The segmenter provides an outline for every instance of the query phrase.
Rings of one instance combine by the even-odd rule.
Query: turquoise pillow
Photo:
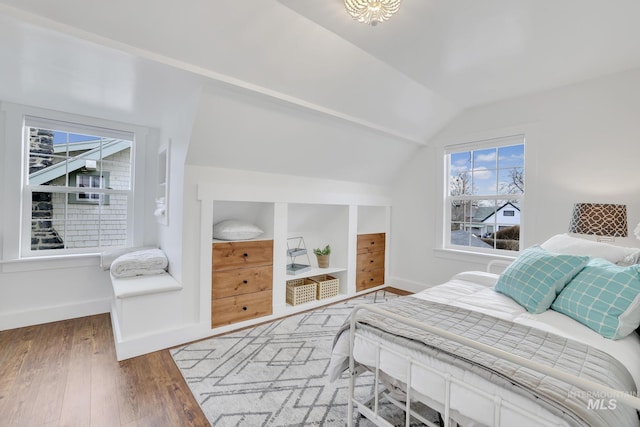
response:
[[[538,314],[547,310],[551,305],[558,294],[571,279],[587,264],[589,257],[564,254],[555,254],[547,251],[536,245],[526,249],[514,262],[510,264],[500,276],[495,286],[495,290],[510,297],[532,313]]]
[[[628,335],[640,326],[640,266],[636,265],[625,267],[618,266],[603,259],[594,258],[588,264],[562,291],[553,304],[551,308],[580,322],[599,333],[606,338],[619,339]]]

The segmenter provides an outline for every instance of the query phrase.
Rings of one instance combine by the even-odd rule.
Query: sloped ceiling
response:
[[[640,66],[640,28],[635,21],[640,14],[640,3],[636,0],[556,0],[403,0],[400,12],[389,21],[374,27],[353,22],[345,13],[342,0],[192,0],[185,2],[162,0],[0,0],[0,99],[137,122],[157,126],[169,105],[178,104],[182,94],[202,85],[253,93],[292,107],[364,129],[375,134],[375,145],[390,141],[386,153],[398,152],[393,161],[402,162],[464,108],[543,90]],[[230,164],[239,160],[224,149]],[[394,173],[388,169],[385,180]]]
[[[640,27],[637,23],[640,12],[640,2],[633,0],[560,0],[556,1],[520,0],[403,0],[400,10],[390,21],[373,27],[355,23],[346,19],[342,0],[278,0],[282,3],[353,44],[459,107],[463,108],[551,88],[640,66]]]

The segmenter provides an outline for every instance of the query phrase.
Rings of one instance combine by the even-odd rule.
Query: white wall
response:
[[[187,158],[187,164],[273,173],[387,185],[421,145],[401,139],[331,116],[243,90],[212,85],[202,93]]]
[[[542,242],[554,234],[566,232],[573,203],[580,202],[622,203],[627,205],[631,237],[617,239],[617,245],[640,246],[640,242],[633,235],[633,230],[640,220],[640,171],[638,164],[640,152],[640,71],[639,69],[528,96],[471,109],[455,119],[411,160],[394,184],[391,278],[396,285],[412,289],[440,283],[459,271],[484,268],[486,258],[455,255],[437,250],[441,245],[443,182],[443,146],[521,133],[526,134],[526,193],[522,216],[523,226],[521,237],[525,246]]]
[[[169,260],[169,271],[178,281],[182,281],[182,248],[184,220],[184,182],[186,158],[190,143],[193,124],[197,111],[201,88],[197,88],[191,92],[185,91],[183,100],[179,103],[174,103],[163,117],[162,136],[161,146],[170,145],[170,163],[168,171],[169,176],[168,203],[167,207],[168,223],[164,225],[158,225],[159,240],[158,244],[165,252]]]

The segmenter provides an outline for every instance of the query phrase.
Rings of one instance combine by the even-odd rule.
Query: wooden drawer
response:
[[[212,328],[260,317],[272,314],[272,290],[259,292],[218,299],[212,301]]]
[[[222,298],[250,293],[263,291],[272,289],[272,279],[273,269],[271,265],[259,267],[247,268],[218,271],[212,272],[212,299]]]
[[[362,234],[357,236],[357,253],[359,254],[368,252],[383,251],[385,250],[385,233],[375,233],[373,234]]]
[[[357,271],[368,269],[372,269],[384,267],[385,255],[385,251],[378,251],[374,252],[366,252],[357,254]]]
[[[385,272],[384,268],[376,268],[378,269],[367,270],[361,271],[359,268],[356,275],[356,291],[360,291],[374,287],[379,286],[384,284],[384,276]]]
[[[261,241],[232,242],[214,243],[212,247],[212,270],[217,271],[231,269],[257,266],[272,265],[273,261],[273,240],[263,240]]]

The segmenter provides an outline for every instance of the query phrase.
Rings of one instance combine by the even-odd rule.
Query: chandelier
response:
[[[347,11],[353,18],[359,22],[374,26],[381,22],[388,20],[389,18],[399,10],[401,0],[345,0],[345,6]]]

